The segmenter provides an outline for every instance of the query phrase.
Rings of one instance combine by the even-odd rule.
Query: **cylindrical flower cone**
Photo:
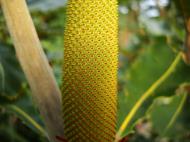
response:
[[[63,108],[64,130],[66,139],[70,142],[113,142],[115,138],[116,128],[117,98],[117,75],[118,53],[118,23],[117,0],[69,0],[67,10],[67,21],[64,38],[64,55],[63,78],[63,85],[62,89],[63,97]]]

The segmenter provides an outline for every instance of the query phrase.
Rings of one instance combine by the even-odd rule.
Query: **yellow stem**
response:
[[[26,113],[18,107],[14,105],[11,105],[7,107],[7,108],[16,112],[20,115],[27,121],[35,127],[33,128],[35,128],[44,136],[48,138],[48,136],[45,130],[32,118]]]
[[[140,107],[145,101],[148,97],[150,97],[155,90],[170,76],[175,69],[179,62],[181,58],[181,53],[179,53],[176,57],[172,64],[170,66],[164,74],[149,88],[141,97],[136,103],[129,113],[126,117],[121,126],[119,129],[119,130],[116,136],[116,141],[119,140],[122,134],[126,128],[129,124],[133,117],[136,113]]]
[[[172,126],[181,112],[186,101],[186,99],[188,95],[186,92],[184,95],[183,93],[183,97],[178,107],[170,121],[167,126],[163,134],[166,134],[167,132]]]

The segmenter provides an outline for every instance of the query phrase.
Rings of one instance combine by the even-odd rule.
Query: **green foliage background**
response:
[[[184,48],[183,45],[185,37],[185,31],[183,18],[179,9],[173,1],[161,0],[160,2],[155,0],[120,0],[119,3],[119,41],[120,46],[118,80],[118,129],[125,118],[136,102],[142,95],[167,69],[174,59],[177,53]],[[154,141],[159,142],[163,141],[186,142],[190,141],[190,100],[187,94],[184,104],[172,126],[165,132],[167,125],[171,120],[179,107],[184,97],[184,92],[179,89],[185,82],[187,87],[190,80],[190,68],[182,60],[176,70],[154,93],[140,108],[123,135],[124,136],[128,135],[131,142],[152,142]],[[9,35],[2,12],[1,10],[0,15],[0,142],[45,142],[48,140],[21,115],[9,106],[15,105],[24,111],[29,115],[43,127],[43,122],[35,105],[31,97],[31,91],[16,57],[12,42]],[[65,0],[56,0],[54,4],[49,4],[49,1],[39,0],[37,1],[33,0],[28,2],[32,16],[44,50],[52,67],[58,83],[61,84],[64,42],[63,40],[64,28],[66,17]]]

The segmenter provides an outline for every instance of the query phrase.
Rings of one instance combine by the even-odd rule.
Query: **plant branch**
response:
[[[168,131],[172,126],[175,122],[177,118],[181,112],[186,101],[188,94],[186,93],[184,94],[180,94],[183,95],[182,99],[177,109],[173,115],[171,119],[166,127],[166,129],[165,129],[163,134],[166,134]]]
[[[185,28],[186,32],[185,41],[184,47],[185,45],[183,57],[185,62],[188,64],[190,64],[190,7],[189,9],[190,1],[188,0],[180,0],[179,3],[180,1],[181,11],[182,13],[184,18]]]
[[[32,126],[33,124],[34,128],[36,128],[43,136],[48,137],[47,133],[46,132],[37,122],[26,113],[21,109],[18,107],[14,105],[9,105],[11,106],[7,106],[8,109],[13,111],[17,113],[22,116],[25,120],[26,121],[28,121]]]
[[[33,97],[37,103],[38,107],[43,118],[51,141],[56,141],[56,136],[63,136],[63,128],[61,110],[61,94],[59,89],[57,85],[51,69],[49,65],[46,57],[43,51],[37,34],[31,17],[25,0],[1,0],[1,5],[3,9],[4,16],[5,16],[8,27],[15,46],[16,53],[24,72],[29,83],[33,94]]]
[[[176,57],[172,64],[170,66],[162,76],[154,83],[153,84],[141,97],[136,103],[133,107],[129,113],[126,117],[121,126],[119,129],[119,130],[116,136],[116,140],[117,142],[120,138],[122,134],[127,127],[130,122],[140,107],[145,101],[146,99],[152,95],[152,94],[164,81],[175,71],[176,67],[178,64],[181,58],[181,53],[179,53]]]

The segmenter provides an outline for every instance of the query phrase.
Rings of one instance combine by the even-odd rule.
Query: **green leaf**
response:
[[[153,83],[162,75],[171,63],[173,60],[173,56],[174,56],[172,52],[168,46],[166,46],[164,39],[159,37],[159,42],[157,41],[146,47],[144,47],[144,50],[127,71],[126,76],[127,82],[125,88],[125,92],[120,93],[119,96],[119,108],[118,127],[119,127],[126,116],[137,101],[141,96],[151,85]],[[132,128],[133,124],[137,119],[138,118],[143,116],[145,111],[147,107],[141,107],[137,114],[133,120],[133,121],[125,132],[125,134],[129,132],[130,132],[131,128]],[[146,45],[141,45],[144,46]]]
[[[22,85],[23,80],[24,82],[24,77],[20,67],[17,59],[16,58],[14,50],[8,45],[7,45],[0,43],[0,64],[1,66],[0,77],[1,75],[0,80],[1,78],[0,83],[1,81],[0,90],[1,94],[8,94],[10,95],[14,93],[15,91],[19,91]]]
[[[37,123],[34,119],[21,109],[18,107],[14,105],[9,105],[5,107],[10,111],[14,113],[22,120],[28,124],[28,126],[32,126],[33,129],[37,129],[35,130],[37,131],[43,136],[48,137],[46,132],[42,126],[39,126],[41,125]]]
[[[171,97],[164,97],[164,96],[156,98],[153,103],[148,110],[146,114],[146,117],[152,122],[153,128],[153,130],[157,132],[161,135],[171,135],[175,136],[176,133],[178,128],[177,127],[176,123],[181,111],[187,96],[187,94],[176,95]]]
[[[120,126],[124,119],[129,113],[129,112],[137,101],[146,90],[163,74],[171,63],[174,55],[171,49],[166,44],[162,37],[156,37],[160,39],[155,39],[153,43],[149,46],[145,48],[144,46],[144,51],[140,55],[133,63],[129,68],[127,71],[126,76],[127,81],[125,89],[125,91],[119,94],[119,98],[118,127]],[[130,132],[133,128],[135,124],[135,123],[138,119],[143,117],[145,113],[147,108],[151,105],[152,100],[156,97],[161,96],[170,96],[174,94],[175,94],[175,90],[179,87],[180,84],[184,82],[189,82],[190,78],[189,74],[190,68],[183,63],[182,61],[177,67],[177,68],[173,74],[155,91],[151,98],[146,101],[140,108],[130,124],[124,134],[125,135]]]

